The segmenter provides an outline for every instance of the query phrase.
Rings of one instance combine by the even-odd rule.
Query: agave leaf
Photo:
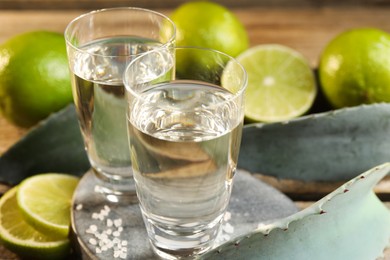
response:
[[[360,173],[377,165],[390,161],[390,104],[382,104],[364,105],[351,108],[340,109],[329,112],[314,114],[292,120],[288,122],[265,124],[251,124],[244,127],[243,136],[239,160],[239,167],[250,171],[281,178],[309,181],[346,181],[356,176]]]
[[[25,178],[38,173],[53,172],[58,172],[72,174],[80,176],[90,168],[80,131],[75,110],[73,105],[70,105],[64,109],[53,114],[39,124],[30,131],[19,141],[14,145],[0,157],[0,181],[12,185],[16,185]]]
[[[376,196],[372,189],[384,176],[390,172],[390,163],[385,163],[362,174],[346,183],[330,194],[311,206],[297,213],[269,224],[259,225],[258,229],[253,232],[226,243],[203,255],[202,259],[275,259],[279,260],[288,259],[314,259],[318,260],[339,259],[351,259],[358,260],[375,259],[382,256],[384,248],[390,243],[390,212]]]

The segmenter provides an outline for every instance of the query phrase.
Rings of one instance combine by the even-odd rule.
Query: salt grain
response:
[[[77,212],[78,211],[82,210],[83,206],[82,204],[78,204],[76,207]]]
[[[231,213],[228,211],[227,211],[224,216],[224,221],[227,221],[231,219]]]
[[[111,219],[107,219],[107,224],[106,222],[107,227],[112,227],[113,225],[113,221]]]
[[[234,227],[229,223],[225,223],[227,224],[223,225],[223,231],[225,231],[227,233],[233,233],[234,231]]]
[[[121,218],[113,219],[109,217],[111,210],[109,206],[105,205],[100,211],[92,213],[91,217],[95,220],[105,221],[106,227],[108,228],[99,232],[97,225],[90,225],[85,232],[93,236],[88,240],[91,245],[95,246],[96,255],[106,251],[111,250],[114,258],[120,258],[124,259],[127,258],[127,249],[128,241],[119,239],[120,235],[124,228],[122,226],[123,223]],[[114,231],[111,227],[115,227]]]
[[[96,239],[92,238],[90,240],[89,238],[89,243],[92,245],[97,245],[97,243]]]
[[[101,191],[100,190],[100,187],[97,185],[94,186],[94,191],[97,192]]]
[[[89,229],[88,230],[87,228],[86,233],[92,234],[96,233],[95,232]]]
[[[122,225],[122,219],[120,218],[115,220],[114,219],[114,223],[115,227],[118,227]]]
[[[92,231],[97,231],[97,226],[95,225],[90,225],[89,229]]]
[[[120,251],[114,251],[114,258],[119,258],[119,257],[121,253]]]

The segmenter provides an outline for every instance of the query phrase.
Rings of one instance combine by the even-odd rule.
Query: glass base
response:
[[[164,259],[172,260],[183,259],[194,259],[211,248],[213,247],[215,240],[219,233],[220,224],[219,224],[209,230],[204,230],[201,234],[181,235],[180,237],[179,233],[172,232],[176,234],[168,234],[167,232],[160,230],[155,226],[151,227],[147,227],[149,235],[149,239],[153,250],[155,254]],[[150,234],[151,231],[154,234]]]
[[[158,259],[153,252],[152,248],[147,242],[147,234],[142,217],[141,211],[138,203],[128,203],[121,198],[119,202],[113,202],[107,199],[110,193],[104,193],[94,192],[95,188],[100,185],[100,181],[91,169],[81,179],[75,191],[73,198],[71,216],[72,231],[71,236],[74,243],[73,247],[78,258],[77,259],[89,260],[94,259],[98,260],[113,259],[147,259],[156,260]]]
[[[144,220],[153,251],[159,256],[164,259],[192,259],[212,248],[219,233],[224,214],[222,214],[209,224],[195,224],[190,227],[186,227],[174,226],[170,224],[155,222],[151,219],[147,219],[145,214],[143,214]]]
[[[94,169],[92,169],[95,179],[96,184],[93,188],[93,191],[101,194],[106,197],[108,201],[115,203],[117,202],[134,203],[138,203],[138,200],[136,192],[135,183],[134,179],[132,175],[125,177],[115,178],[109,177],[103,173],[100,172]]]
[[[207,247],[202,250],[198,250],[194,252],[193,249],[185,250],[183,249],[179,251],[175,250],[175,251],[168,250],[164,248],[160,248],[156,247],[152,244],[152,249],[153,251],[159,258],[169,260],[188,259],[195,259],[212,247]]]

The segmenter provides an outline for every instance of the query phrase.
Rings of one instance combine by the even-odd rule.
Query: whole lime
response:
[[[321,56],[319,67],[319,76],[322,89],[330,104],[336,108],[381,102],[390,102],[390,35],[382,30],[371,28],[356,28],[343,32],[328,43]]]
[[[33,31],[14,36],[0,46],[0,109],[5,117],[15,124],[23,127],[27,127],[33,125],[53,112],[58,111],[72,101],[71,85],[67,60],[65,41],[63,35],[55,32],[39,31]]]
[[[173,12],[170,17],[175,24],[177,29],[176,40],[176,46],[186,46],[210,48],[223,52],[234,57],[247,49],[249,45],[249,41],[247,33],[243,25],[233,13],[225,7],[215,3],[203,1],[197,1],[193,2],[188,2],[181,5],[175,10]]]

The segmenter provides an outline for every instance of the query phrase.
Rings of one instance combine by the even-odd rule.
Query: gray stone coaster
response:
[[[107,201],[106,197],[93,191],[97,184],[93,172],[87,172],[81,180],[76,190],[72,207],[72,230],[78,243],[77,248],[82,259],[158,259],[153,253],[149,243],[141,214],[138,204],[120,204]],[[290,215],[298,211],[296,206],[288,197],[257,179],[247,172],[239,170],[235,177],[230,203],[224,218],[220,234],[217,239],[216,246],[238,236],[249,232],[257,228],[259,224]]]

